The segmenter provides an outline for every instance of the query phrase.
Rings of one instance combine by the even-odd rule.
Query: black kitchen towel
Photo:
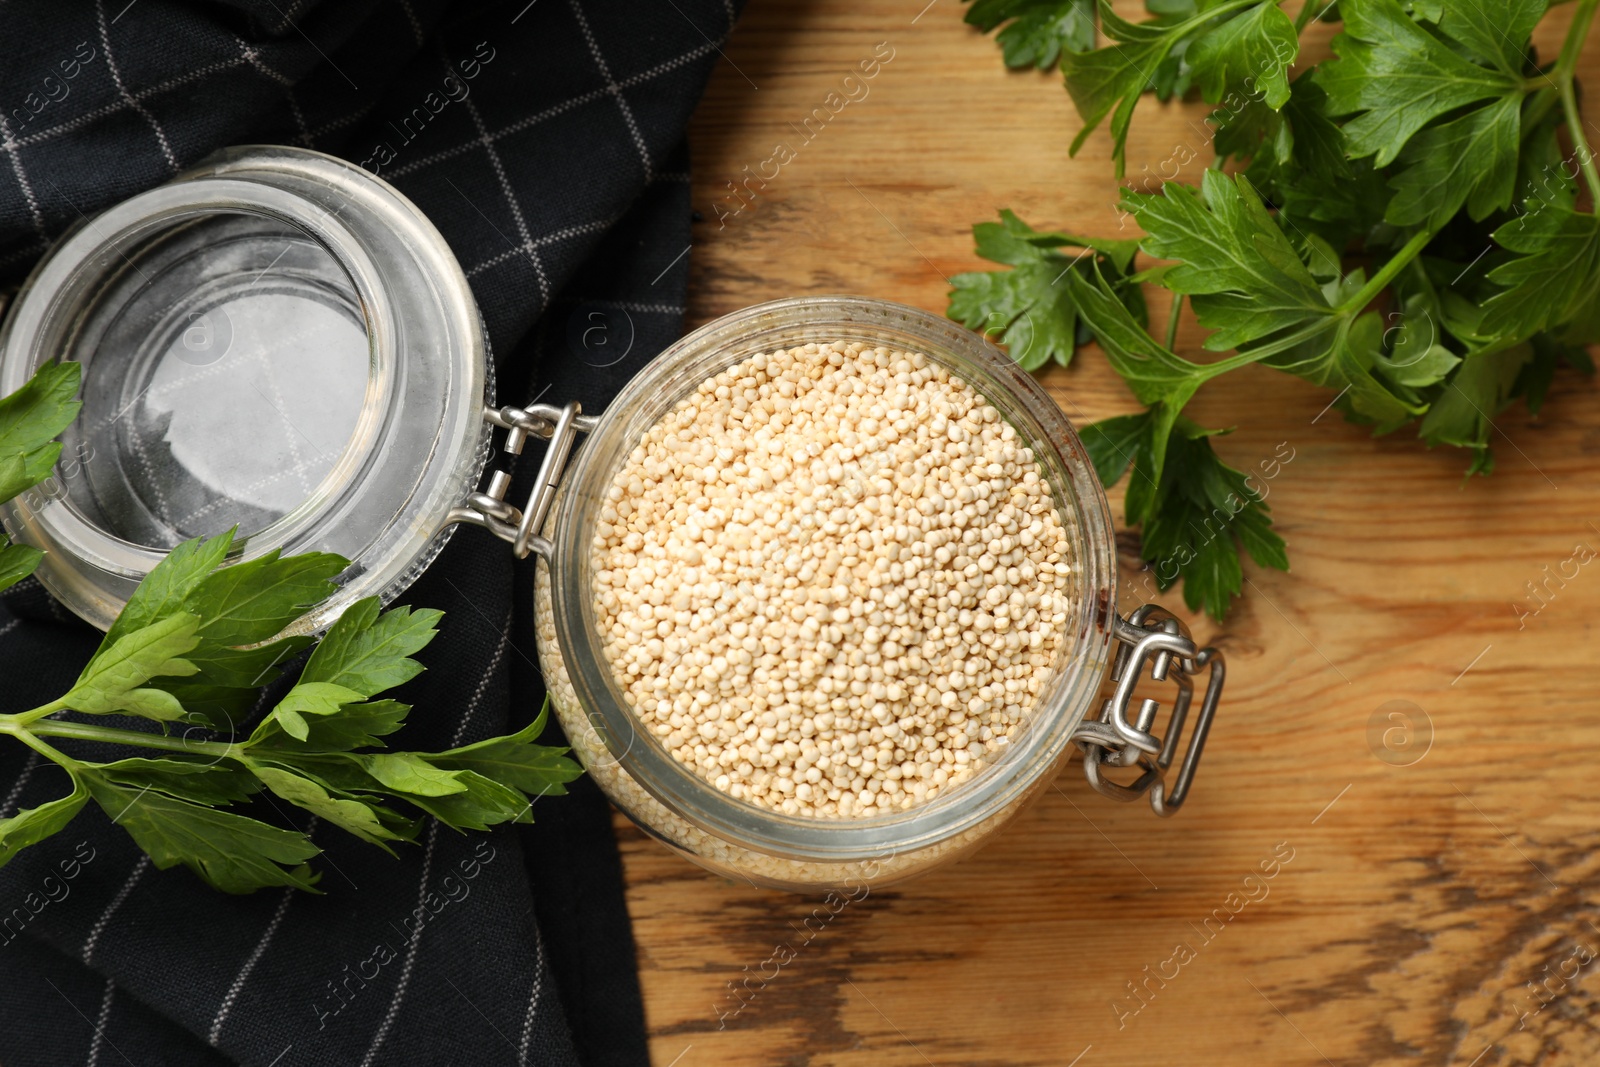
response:
[[[540,0],[448,5],[441,0],[0,0],[0,288],[15,284],[62,229],[231,143],[287,143],[338,153],[393,182],[435,220],[466,269],[490,332],[502,401],[581,399],[592,411],[680,331],[690,227],[684,127],[736,13],[730,0]],[[324,895],[279,890],[232,898],[203,886],[185,870],[156,871],[122,832],[95,810],[0,871],[0,1066],[113,1065],[644,1064],[647,1052],[620,871],[604,799],[583,780],[566,796],[540,800],[532,827],[466,836],[430,823],[397,860],[330,827],[312,825]],[[529,720],[544,695],[531,640],[531,569],[484,531],[464,528],[404,600],[448,612],[421,675],[403,694],[416,708],[400,744],[432,749],[504,732]],[[64,692],[98,638],[27,581],[0,601],[0,711],[30,707]],[[0,819],[60,793],[62,776],[15,745],[0,743]]]

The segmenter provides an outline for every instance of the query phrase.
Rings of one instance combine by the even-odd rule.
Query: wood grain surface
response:
[[[1170,822],[1092,794],[1076,767],[975,858],[849,905],[807,941],[801,924],[815,903],[724,881],[682,862],[619,819],[654,1061],[657,1065],[1043,1065],[1600,1064],[1600,861],[1599,680],[1600,565],[1565,562],[1600,549],[1600,390],[1566,373],[1539,419],[1517,407],[1498,418],[1498,473],[1463,484],[1464,454],[1426,449],[1404,433],[1377,440],[1328,411],[1329,392],[1277,373],[1251,368],[1205,388],[1192,408],[1199,422],[1239,427],[1218,449],[1240,469],[1292,452],[1269,488],[1274,520],[1291,547],[1292,574],[1245,567],[1249,585],[1218,637],[1231,662],[1226,697],[1190,806]],[[730,41],[693,127],[695,228],[690,325],[768,298],[847,291],[943,310],[949,275],[978,267],[968,227],[1008,206],[1039,227],[1118,234],[1107,135],[1068,158],[1077,122],[1056,74],[1007,73],[992,42],[963,24],[957,0],[753,0]],[[1071,369],[1046,375],[1049,389],[1077,424],[1136,408],[1098,352],[1086,348]],[[1133,124],[1129,174],[1191,148],[1204,166],[1200,107],[1144,105]],[[893,49],[867,93],[803,140],[802,122],[858,63]],[[736,1016],[729,991],[786,942],[797,954]],[[759,171],[781,141],[798,151],[740,212],[727,184]],[[1571,10],[1553,13],[1537,36],[1542,55],[1554,55]],[[1527,590],[1566,568],[1536,616]],[[1600,82],[1600,41],[1591,40],[1582,71]],[[1184,328],[1179,351],[1197,348],[1197,332]]]

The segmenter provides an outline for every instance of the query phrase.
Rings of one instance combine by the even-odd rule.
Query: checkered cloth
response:
[[[62,229],[231,143],[299,143],[362,163],[396,184],[438,224],[466,269],[492,337],[502,401],[579,399],[593,412],[680,330],[690,226],[684,127],[736,12],[730,0],[612,3],[542,0],[447,5],[441,0],[0,0],[0,287],[16,283]],[[298,813],[264,812],[307,828],[322,848],[323,896],[281,890],[234,898],[203,887],[187,870],[156,871],[122,832],[95,810],[0,871],[0,919],[23,919],[0,931],[0,1059],[5,1066],[116,1065],[638,1064],[647,1061],[637,980],[608,808],[583,780],[570,796],[538,802],[534,827],[464,836],[430,823],[398,860]],[[531,571],[484,531],[464,529],[405,599],[448,611],[423,675],[402,695],[417,707],[401,745],[434,749],[502,733],[527,721],[543,696],[531,639]],[[98,639],[27,581],[0,602],[0,710],[30,707],[64,692]],[[61,793],[61,775],[12,745],[0,745],[0,818]]]

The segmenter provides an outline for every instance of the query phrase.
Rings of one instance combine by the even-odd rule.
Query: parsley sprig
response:
[[[1012,246],[997,241],[993,222],[975,226],[979,254],[1012,268],[954,278],[949,314],[980,329],[1021,308],[997,335],[1025,367],[1068,362],[1072,344],[1093,337],[1147,411],[1089,426],[1084,439],[1107,486],[1127,475],[1126,519],[1143,530],[1143,552],[1161,589],[1182,578],[1187,603],[1220,619],[1242,587],[1241,549],[1259,565],[1288,569],[1287,553],[1261,497],[1211,447],[1217,434],[1184,419],[1183,409],[1202,384],[1255,362],[1327,387],[1344,416],[1383,435],[1411,425],[1425,443],[1470,449],[1469,475],[1491,472],[1494,417],[1517,398],[1536,414],[1562,366],[1593,373],[1585,346],[1600,340],[1600,174],[1573,87],[1577,60],[1600,0],[1576,0],[1569,32],[1555,62],[1541,62],[1530,42],[1549,0],[1448,4],[1435,0],[1304,0],[1293,19],[1273,0],[1146,0],[1153,19],[1130,23],[1099,2],[1100,49],[1080,33],[1058,39],[1059,66],[1083,124],[1073,152],[1108,118],[1117,176],[1124,175],[1128,128],[1143,97],[1194,94],[1211,105],[1211,164],[1195,184],[1144,180],[1122,190],[1122,209],[1145,232],[1136,249],[1157,263],[1140,272],[1125,242],[1030,233],[1009,211],[1001,217]],[[1017,20],[1000,32],[1008,63],[1043,51],[1017,52],[1045,5],[980,3],[967,16],[987,29],[1003,11]],[[1296,70],[1300,34],[1315,21],[1342,22],[1330,60]],[[1142,282],[1167,290],[1173,311],[1163,340],[1150,336],[1135,291]],[[1203,362],[1173,351],[1184,305],[1206,332]],[[1091,252],[1046,282],[1035,262],[1072,246]],[[1010,251],[1019,241],[1038,249],[1033,258]]]
[[[65,770],[71,788],[65,795],[0,821],[0,864],[66,827],[91,801],[122,827],[162,870],[182,864],[219,889],[238,893],[278,885],[313,890],[319,877],[309,864],[321,851],[306,835],[231,808],[254,798],[274,798],[265,811],[292,804],[380,848],[414,838],[425,815],[461,831],[531,820],[531,801],[563,790],[581,771],[562,749],[537,745],[546,713],[518,733],[437,752],[391,751],[384,740],[404,725],[410,706],[380,695],[414,678],[424,668],[413,656],[434,638],[442,612],[398,607],[383,612],[375,598],[355,602],[311,650],[292,688],[249,729],[244,728],[261,689],[313,642],[308,636],[280,636],[284,629],[333,592],[347,560],[322,552],[282,558],[277,552],[231,564],[233,532],[179,544],[141,583],[68,693],[42,706],[0,716],[0,732]],[[48,364],[20,391],[0,401],[0,499],[9,499],[48,477],[60,453],[57,437],[77,415],[78,364]],[[0,590],[31,574],[43,556],[36,549],[0,541]],[[124,749],[119,759],[89,758]]]
[[[1002,48],[1005,62],[1009,67],[1020,68],[1031,66],[1046,69],[1054,65],[1062,53],[1078,53],[1093,49],[1095,41],[1095,0],[975,0],[965,14],[965,21],[987,32],[1003,26],[995,39]]]

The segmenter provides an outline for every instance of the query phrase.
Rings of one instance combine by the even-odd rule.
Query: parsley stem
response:
[[[1600,172],[1596,168],[1593,152],[1584,133],[1576,101],[1573,79],[1569,77],[1560,82],[1561,100],[1569,133],[1573,143],[1573,150],[1584,176],[1591,195],[1591,214],[1600,211]],[[1593,9],[1591,4],[1587,14],[1593,15]]]
[[[1581,49],[1596,11],[1597,0],[1579,0],[1577,7],[1556,64],[1551,73],[1556,81],[1571,81],[1574,76]]]
[[[1316,20],[1331,4],[1331,0],[1327,2],[1320,0],[1307,0],[1297,16],[1294,28],[1297,35],[1305,29],[1307,25]]]
[[[21,742],[52,761],[64,767],[70,768],[78,765],[77,762],[41,740],[35,735],[37,731],[17,725],[9,721],[11,716],[0,717],[0,733],[9,733]]]
[[[1559,102],[1559,89],[1551,85],[1536,85],[1534,79],[1528,79],[1524,90],[1532,94],[1532,100],[1522,117],[1521,122],[1524,131],[1535,129],[1538,124]],[[1549,81],[1542,78],[1538,81]]]
[[[1432,303],[1437,305],[1439,298],[1437,289],[1423,265],[1418,260],[1413,260],[1409,265],[1409,271],[1414,276],[1419,287],[1425,292]]]
[[[1591,215],[1600,211],[1600,171],[1597,171],[1593,152],[1584,133],[1576,102],[1573,81],[1569,79],[1561,83],[1562,103],[1570,136],[1573,141],[1573,150],[1582,171],[1591,196]]]
[[[198,755],[233,757],[240,754],[241,746],[225,742],[191,740],[186,738],[99,725],[55,720],[48,720],[24,727],[11,726],[0,720],[0,732],[11,733],[28,744],[28,735],[63,737],[80,740],[98,741]]]
[[[1362,289],[1341,304],[1338,309],[1341,313],[1358,313],[1369,303],[1422,251],[1435,235],[1434,231],[1425,229],[1413,235],[1372,277]]]
[[[1183,293],[1174,291],[1169,321],[1167,325],[1165,341],[1165,346],[1170,352],[1174,349],[1184,297]]]
[[[1224,15],[1251,7],[1259,6],[1261,0],[1224,0],[1211,9],[1199,12],[1180,23],[1163,27],[1164,31],[1176,37],[1183,35],[1193,28],[1219,19]]]
[[[68,708],[64,701],[59,699],[25,712],[16,713],[0,717],[6,720],[10,720],[25,726],[37,720],[42,719]]]
[[[1591,195],[1591,213],[1600,212],[1600,175],[1579,114],[1574,85],[1576,65],[1584,41],[1594,18],[1599,0],[1580,0],[1553,73],[1560,90],[1561,101],[1572,143],[1572,150],[1578,161]]]

